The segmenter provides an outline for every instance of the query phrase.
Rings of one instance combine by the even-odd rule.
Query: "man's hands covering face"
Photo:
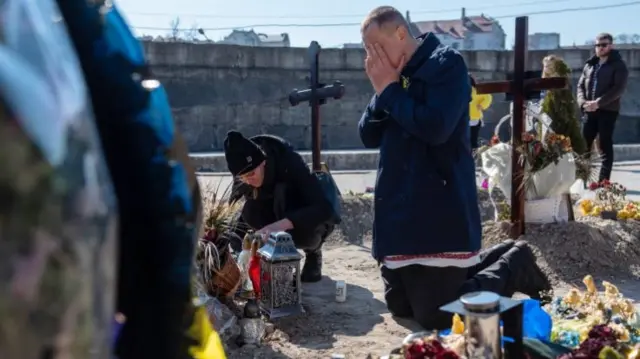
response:
[[[377,95],[380,95],[389,84],[399,81],[400,73],[404,67],[405,63],[405,57],[403,56],[398,67],[397,68],[392,65],[387,54],[381,46],[382,45],[376,43],[376,44],[366,47],[367,56],[365,60],[365,66],[366,72],[375,90]]]

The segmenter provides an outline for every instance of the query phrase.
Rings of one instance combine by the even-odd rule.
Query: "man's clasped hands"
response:
[[[583,109],[587,112],[593,112],[597,110],[598,108],[598,102],[596,101],[586,101],[583,106]]]

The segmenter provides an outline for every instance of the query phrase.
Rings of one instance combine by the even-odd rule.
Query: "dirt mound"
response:
[[[342,207],[342,223],[338,225],[333,233],[327,240],[329,243],[344,242],[356,245],[362,245],[366,240],[370,239],[371,235],[374,214],[373,211],[373,194],[352,194],[343,196]],[[493,221],[496,213],[490,197],[488,191],[480,189],[478,192],[478,201],[482,221]],[[500,191],[492,192],[493,202],[504,211],[505,209],[505,198]]]
[[[520,238],[527,240],[538,257],[538,263],[556,285],[562,283],[574,283],[588,274],[596,274],[603,279],[607,276],[620,280],[640,278],[640,221],[612,221],[593,218],[581,217],[577,221],[561,224],[527,225],[525,235]],[[484,222],[483,227],[483,246],[488,247],[503,241],[508,237],[509,222]]]
[[[343,197],[342,206],[342,222],[337,226],[332,234],[326,241],[333,243],[345,242],[356,245],[362,245],[366,239],[370,238],[372,230],[373,220],[374,215],[373,210],[373,194],[356,194],[354,195],[348,195]]]

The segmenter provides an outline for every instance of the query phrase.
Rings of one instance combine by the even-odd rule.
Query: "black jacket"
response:
[[[242,221],[254,230],[258,230],[285,217],[293,223],[294,229],[290,231],[293,237],[300,235],[304,236],[314,232],[317,227],[330,221],[333,213],[331,205],[325,196],[318,181],[302,158],[286,140],[273,135],[260,135],[250,138],[255,142],[266,152],[265,178],[262,187],[255,189],[237,180],[234,181],[234,187],[230,198],[232,202],[244,197],[246,201],[242,213]]]
[[[595,56],[588,60],[585,65],[578,83],[577,96],[579,106],[582,109],[586,101],[597,100],[599,109],[611,111],[619,112],[620,108],[620,101],[626,87],[628,78],[628,70],[618,51],[612,50],[607,60],[601,67],[597,74],[597,84],[593,95],[591,96],[590,92],[594,79],[595,66],[599,63],[599,58]]]

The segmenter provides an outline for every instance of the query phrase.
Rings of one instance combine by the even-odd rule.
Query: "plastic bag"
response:
[[[523,303],[523,336],[529,338],[538,339],[544,341],[549,341],[553,324],[550,315],[542,309],[539,300],[527,299],[522,301]]]
[[[542,139],[549,130],[552,120],[547,114],[542,112],[541,102],[527,102],[525,110],[525,132],[536,131]],[[511,128],[513,128],[513,103],[510,104],[510,113],[504,117],[499,122],[498,127],[508,120],[510,121]]]
[[[202,295],[197,299],[197,303],[196,305],[204,307],[215,330],[222,336],[229,330],[235,326],[237,322],[237,318],[231,310],[217,299],[206,295]]]

